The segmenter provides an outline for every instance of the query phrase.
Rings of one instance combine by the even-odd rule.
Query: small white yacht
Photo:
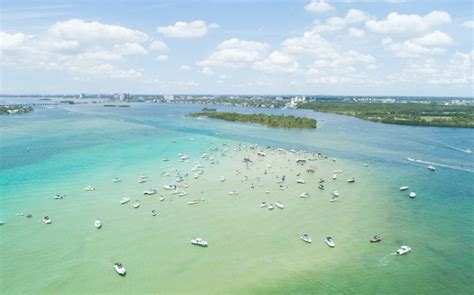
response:
[[[157,193],[157,190],[155,189],[150,188],[150,189],[144,191],[144,195],[152,195]]]
[[[191,244],[196,245],[203,247],[208,247],[208,242],[200,238],[194,238],[191,240]]]
[[[427,168],[431,171],[435,171],[436,169],[436,167],[432,165],[428,165],[428,167]]]
[[[271,203],[268,207],[269,210],[273,210],[274,209],[274,205],[272,204]]]
[[[138,183],[145,183],[146,181],[147,180],[142,178],[138,180]]]
[[[116,176],[113,180],[114,183],[121,182],[121,179],[117,177]]]
[[[276,201],[275,204],[275,206],[281,209],[284,209],[284,206],[282,202],[280,201]]]
[[[139,208],[140,207],[140,203],[137,201],[135,201],[133,205],[133,208]]]
[[[335,170],[333,170],[334,175],[335,174],[339,173],[343,173],[343,170],[339,169]]]
[[[409,189],[409,186],[401,186],[400,189],[400,191],[404,191]]]
[[[311,243],[312,241],[308,234],[303,234],[300,238],[301,240],[307,243]]]
[[[262,208],[263,208],[267,207],[267,203],[266,202],[262,202],[260,206]]]
[[[333,196],[335,197],[339,197],[339,195],[338,190],[337,192],[336,190],[332,192]]]
[[[113,267],[114,267],[114,269],[119,275],[124,276],[126,273],[125,267],[120,263],[115,263]]]
[[[364,163],[364,166],[367,167],[370,165],[368,163]]]
[[[416,197],[416,193],[414,191],[410,193],[409,196],[411,198],[415,198]]]
[[[332,248],[335,247],[335,243],[332,238],[333,237],[327,237],[325,240],[326,244],[330,247]]]
[[[152,216],[156,216],[157,214],[156,210],[152,210],[151,212]]]
[[[100,229],[102,225],[101,220],[100,219],[96,219],[94,225],[97,229]]]
[[[220,179],[220,182],[224,182],[225,181],[225,177],[223,175]]]
[[[86,186],[84,189],[84,191],[93,191],[96,189],[94,187],[89,185],[90,186]]]
[[[333,174],[332,179],[335,180],[337,179],[337,175],[335,174]]]
[[[159,200],[162,201],[166,200],[165,199],[163,196],[160,196]]]
[[[401,246],[396,252],[397,255],[403,255],[411,251],[412,249],[408,246]]]
[[[188,201],[187,204],[190,205],[198,204],[200,201],[201,200],[193,199],[195,200]]]
[[[162,187],[166,190],[175,190],[177,188],[176,185],[168,184],[166,185],[165,185]]]
[[[306,198],[310,197],[310,194],[308,192],[304,192],[298,197],[302,198]]]
[[[126,197],[125,197],[120,200],[120,204],[122,204],[122,205],[130,201],[130,198]]]
[[[472,154],[473,152],[469,149],[467,149],[463,151],[464,153],[468,154]]]
[[[238,195],[238,192],[234,190],[235,191],[231,191],[227,194],[232,195]]]
[[[299,179],[295,181],[297,182],[295,183],[301,184],[305,184],[305,181],[303,179]]]
[[[0,225],[4,225],[5,223],[5,222],[0,220]]]
[[[52,222],[52,221],[49,216],[44,216],[43,218],[43,222],[46,224],[51,224]]]
[[[354,183],[355,182],[355,178],[350,178],[346,181],[349,183]]]

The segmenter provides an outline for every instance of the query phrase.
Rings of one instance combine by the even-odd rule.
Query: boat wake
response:
[[[391,253],[383,257],[379,260],[379,266],[384,267],[388,266],[388,265],[390,262],[390,257],[398,255],[395,253]]]
[[[474,169],[471,165],[467,166],[462,165],[460,166],[456,166],[444,164],[428,161],[407,157],[406,159],[411,162],[423,164],[431,165],[439,167],[443,167],[445,168],[457,170],[474,173]]]

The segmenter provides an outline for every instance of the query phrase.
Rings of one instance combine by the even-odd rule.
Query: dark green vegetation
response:
[[[75,104],[75,102],[71,100],[62,100],[58,103],[63,104]]]
[[[205,112],[215,112],[218,110],[214,108],[209,108],[205,107],[200,111]]]
[[[19,114],[28,113],[33,111],[33,108],[30,106],[9,105],[0,105],[0,115]]]
[[[316,128],[317,120],[301,117],[278,115],[256,114],[245,114],[229,112],[203,112],[199,113],[194,113],[189,115],[195,117],[203,117],[215,119],[220,119],[228,121],[234,121],[248,123],[254,123],[270,127],[277,128]]]
[[[319,112],[333,113],[351,116],[366,120],[391,124],[414,125],[448,127],[459,127],[474,128],[474,105],[447,105],[443,103],[436,102],[428,103],[393,103],[329,100],[327,101],[317,101],[309,102],[299,105],[298,108],[309,109]]]

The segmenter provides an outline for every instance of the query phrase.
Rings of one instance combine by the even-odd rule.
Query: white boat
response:
[[[268,207],[269,210],[273,210],[274,209],[274,205],[272,204],[271,203]]]
[[[51,224],[52,222],[52,220],[48,217],[50,216],[44,216],[43,218],[43,222],[46,224]]]
[[[151,212],[152,216],[156,216],[157,214],[156,210],[152,210]]]
[[[308,234],[304,234],[299,238],[302,240],[307,243],[311,243],[312,241]]]
[[[141,177],[139,178],[144,179],[146,179],[150,176],[143,174],[139,176]]]
[[[267,203],[266,202],[262,202],[260,206],[262,208],[263,208],[267,207]]]
[[[165,199],[162,195],[159,199],[160,201],[164,201]]]
[[[400,189],[400,191],[404,191],[409,189],[409,186],[401,186]]]
[[[408,246],[401,246],[396,252],[397,255],[403,255],[411,251],[412,249]]]
[[[58,195],[53,196],[53,199],[59,200],[64,198],[65,196],[66,198],[66,195],[62,195],[56,194]]]
[[[122,205],[130,201],[130,198],[126,197],[125,197],[120,200],[120,204],[122,204]]]
[[[225,181],[225,177],[223,175],[220,179],[220,182],[224,182]]]
[[[99,219],[95,220],[94,226],[98,229],[100,229],[102,225],[101,221],[102,220]]]
[[[405,158],[409,161],[413,162],[416,161],[414,158],[409,157]]]
[[[231,191],[227,194],[232,195],[238,195],[238,192],[234,190],[235,191]]]
[[[150,188],[150,189],[144,191],[144,195],[152,195],[157,193],[157,190],[155,189]]]
[[[146,181],[146,179],[140,179],[139,178],[138,183],[145,183]]]
[[[191,240],[191,244],[196,245],[203,247],[208,247],[208,242],[200,238],[194,238]]]
[[[276,201],[275,204],[275,206],[281,209],[284,209],[284,206],[282,202],[280,201]]]
[[[332,238],[333,237],[327,237],[325,240],[326,244],[330,247],[333,248],[331,247],[335,247],[335,243]]]
[[[113,267],[114,269],[119,275],[124,276],[126,273],[125,267],[120,263],[115,263]]]
[[[354,178],[350,178],[346,181],[349,183],[354,183],[355,181],[355,179]]]
[[[319,184],[318,188],[321,190],[324,190],[324,185],[323,184]]]
[[[177,195],[181,197],[183,196],[186,196],[188,193],[184,191],[182,191]]]
[[[332,179],[335,180],[337,179],[337,175],[335,174],[333,174]]]
[[[336,158],[332,158],[332,161],[335,162],[336,162]]]
[[[166,185],[165,185],[162,187],[166,190],[175,190],[177,188],[176,185],[168,184]]]
[[[467,149],[463,151],[464,153],[468,154],[472,154],[472,151],[469,149]]]
[[[140,207],[140,203],[137,201],[135,201],[133,205],[133,208],[139,208]]]
[[[194,200],[188,201],[187,204],[190,205],[192,205],[197,204],[201,201],[196,199]]]
[[[295,183],[301,184],[305,184],[305,181],[303,179],[299,179],[295,181],[297,182]]]
[[[168,160],[170,159],[166,158],[161,159],[165,162],[170,161]]]
[[[116,176],[113,180],[114,183],[121,182],[121,179],[117,177]]]
[[[302,198],[306,198],[310,197],[310,194],[308,192],[304,192],[298,197]]]
[[[338,198],[334,196],[328,201],[333,202],[337,202],[338,200]]]
[[[265,193],[268,194],[271,192],[268,190],[266,190]]]
[[[411,192],[409,195],[410,198],[415,198],[416,197],[416,193],[415,192]]]
[[[333,191],[332,193],[334,197],[339,197],[339,195],[338,191]]]
[[[364,166],[367,167],[370,165],[368,163],[364,163]]]
[[[343,170],[339,169],[335,170],[333,170],[333,173],[336,173],[334,174],[339,173],[343,173]]]
[[[432,165],[428,165],[428,167],[427,168],[431,171],[435,171],[436,169],[436,167]]]
[[[86,186],[84,189],[84,191],[94,191],[95,189],[95,188],[89,185],[90,186]]]
[[[0,225],[4,225],[5,223],[5,222],[0,220]]]

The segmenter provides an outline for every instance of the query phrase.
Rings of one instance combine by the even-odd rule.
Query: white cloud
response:
[[[329,11],[335,9],[335,8],[323,0],[317,1],[319,0],[311,0],[304,8],[305,10],[310,12],[321,13]]]
[[[355,9],[350,9],[347,13],[345,17],[346,21],[349,23],[353,23],[362,22],[367,20],[371,18],[363,12],[359,10]]]
[[[208,28],[211,29],[216,29],[220,28],[220,25],[215,23],[210,23],[212,24],[209,24]]]
[[[445,46],[449,45],[453,42],[452,38],[448,35],[438,30],[424,36],[414,39],[413,40],[414,43],[424,46]]]
[[[393,12],[388,15],[386,20],[377,21],[375,20],[368,20],[365,24],[370,31],[378,33],[397,34],[415,34],[428,32],[440,26],[451,22],[451,17],[447,12],[439,11],[433,11],[424,16],[422,16],[415,14],[406,15]]]
[[[358,39],[363,38],[365,36],[365,32],[362,30],[361,30],[354,28],[353,29],[352,27],[348,29],[348,32],[351,37]]]
[[[156,61],[163,62],[163,61],[167,61],[169,57],[168,55],[160,55],[156,57]]]
[[[332,32],[340,30],[344,28],[349,24],[353,24],[363,22],[367,20],[372,18],[363,12],[359,10],[354,9],[350,9],[344,18],[338,17],[332,17],[328,19],[323,23],[316,22],[312,30],[313,31],[319,33],[328,32]]]
[[[267,72],[280,72],[293,73],[297,71],[299,66],[297,62],[294,57],[284,53],[277,51],[273,51],[267,58],[262,61],[256,63],[256,68]]]
[[[169,49],[168,47],[163,41],[159,40],[155,40],[149,45],[148,49],[150,50],[163,51],[167,51]]]
[[[191,69],[191,67],[187,65],[181,65],[180,68],[182,71],[190,71]]]
[[[216,66],[221,67],[239,68],[251,65],[263,58],[267,52],[269,47],[268,44],[252,41],[240,40],[236,38],[232,38],[224,41],[218,45],[216,49],[204,60],[198,62],[197,64],[203,68]]]
[[[12,34],[4,32],[0,32],[0,49],[3,50],[14,49],[21,45],[26,41],[27,37],[22,33],[12,33]]]
[[[214,24],[207,25],[205,21],[199,20],[188,22],[178,21],[173,25],[165,26],[161,26],[157,27],[157,31],[167,37],[182,38],[197,38],[205,36],[208,32],[208,29],[214,29],[219,28],[218,24]]]
[[[467,28],[474,29],[474,21],[472,20],[468,20],[470,21],[464,21],[462,24],[463,27]]]
[[[114,45],[114,49],[117,49],[117,52],[122,54],[123,55],[146,55],[148,52],[144,47],[137,43],[127,43],[123,44],[118,44]]]
[[[427,54],[437,54],[445,52],[445,49],[435,47],[435,48],[426,47],[409,40],[402,42],[398,43],[393,41],[390,37],[382,39],[382,44],[385,48],[390,50],[396,55],[400,57],[415,57]]]

